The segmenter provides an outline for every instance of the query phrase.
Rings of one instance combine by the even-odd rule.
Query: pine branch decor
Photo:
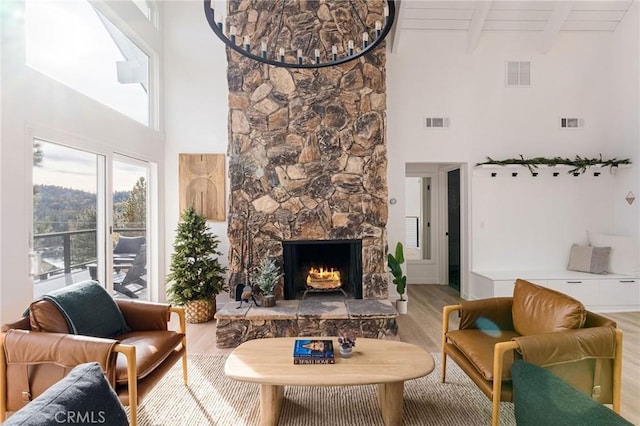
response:
[[[547,158],[543,157],[538,157],[526,159],[520,154],[520,158],[516,158],[501,160],[495,160],[488,156],[486,161],[481,163],[477,163],[476,166],[485,165],[509,165],[513,164],[526,166],[532,174],[540,165],[552,166],[563,165],[574,167],[566,173],[572,174],[579,173],[585,173],[589,167],[596,166],[613,168],[622,165],[630,165],[631,161],[628,158],[620,160],[615,158],[608,160],[603,160],[601,155],[597,158],[584,158],[577,155],[574,160],[560,157]]]
[[[172,284],[168,290],[169,300],[178,305],[183,305],[190,301],[201,300],[209,301],[226,288],[225,282],[226,270],[219,262],[218,257],[223,254],[217,249],[220,242],[217,237],[209,232],[206,225],[206,218],[197,212],[194,207],[190,206],[184,212],[178,225],[174,246],[174,252],[171,256],[170,273],[167,277],[167,282]]]

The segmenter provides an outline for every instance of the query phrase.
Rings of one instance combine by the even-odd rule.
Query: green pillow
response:
[[[607,407],[593,400],[588,396],[545,369],[530,363],[519,360],[512,365],[511,372],[513,388],[513,399],[516,422],[517,426],[538,426],[543,425],[566,426],[596,426],[633,425]]]

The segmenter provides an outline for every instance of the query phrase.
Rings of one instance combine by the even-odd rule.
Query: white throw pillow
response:
[[[589,244],[593,246],[606,246],[611,247],[608,269],[609,273],[632,275],[640,273],[640,239],[636,237],[609,234],[597,233],[589,231],[588,236]]]
[[[577,244],[573,244],[570,253],[570,259],[567,268],[568,270],[599,274],[606,274],[608,271],[609,258],[611,247],[605,247],[583,246]]]

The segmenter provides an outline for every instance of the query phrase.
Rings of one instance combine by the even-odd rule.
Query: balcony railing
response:
[[[97,262],[97,257],[94,249],[93,257],[79,262],[72,263],[72,236],[92,234],[94,245],[96,241],[97,229],[87,229],[83,230],[69,231],[38,234],[34,234],[34,242],[35,252],[39,254],[42,259],[48,259],[56,258],[56,256],[43,257],[43,253],[50,253],[52,248],[56,254],[61,254],[63,266],[42,272],[38,270],[32,274],[42,280],[46,279],[51,275],[62,273],[68,274],[74,269],[86,269],[87,265],[93,263]],[[112,231],[122,234],[127,234],[134,233],[146,235],[146,228],[116,228]],[[61,239],[62,245],[39,247],[37,241],[45,239],[57,239]]]

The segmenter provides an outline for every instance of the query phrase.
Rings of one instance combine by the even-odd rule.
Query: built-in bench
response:
[[[471,275],[470,289],[468,293],[471,300],[492,297],[504,297],[512,296],[515,280],[519,278],[556,290],[573,297],[583,303],[587,309],[596,312],[615,312],[636,311],[640,310],[640,277],[631,275],[615,274],[595,274],[565,270],[534,271],[518,270],[504,270],[500,271],[473,271]]]
[[[398,313],[389,300],[383,299],[359,299],[321,300],[317,297],[309,297],[304,300],[278,300],[276,306],[267,308],[245,303],[239,308],[240,302],[234,301],[226,303],[216,314],[216,344],[218,348],[234,348],[246,341],[258,338],[308,336],[335,336],[342,332],[350,332],[360,337],[398,340],[398,328],[396,320]]]

